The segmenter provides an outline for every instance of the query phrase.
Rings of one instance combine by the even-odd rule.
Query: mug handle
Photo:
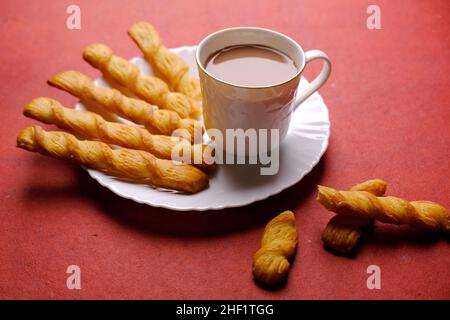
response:
[[[299,92],[294,103],[294,110],[296,110],[300,105],[302,103],[310,96],[320,88],[327,80],[331,72],[331,63],[327,54],[319,50],[310,50],[305,53],[305,66],[311,61],[318,59],[323,59],[323,64],[322,69],[318,76],[310,83],[306,89],[301,92]]]

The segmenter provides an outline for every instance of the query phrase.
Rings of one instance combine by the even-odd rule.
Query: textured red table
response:
[[[450,246],[447,237],[420,233],[409,228],[377,224],[353,258],[338,257],[323,249],[320,238],[321,232],[331,215],[315,202],[315,185],[321,184],[344,188],[368,178],[379,177],[388,180],[388,193],[411,199],[435,200],[449,207],[450,40],[450,1],[382,1],[206,1],[75,1],[81,7],[81,30],[66,29],[67,8],[73,1],[45,1],[11,0],[0,2],[1,79],[0,94],[2,107],[0,181],[0,298],[59,298],[76,299],[99,298],[214,298],[286,299],[321,298],[450,298]],[[330,110],[332,132],[329,149],[319,165],[301,182],[279,195],[244,208],[202,213],[179,213],[137,204],[119,197],[100,186],[78,167],[15,148],[15,138],[20,129],[34,122],[20,115],[24,105],[36,96],[51,96],[70,106],[77,100],[45,84],[50,75],[66,69],[76,69],[95,77],[99,74],[80,59],[83,47],[94,41],[107,42],[120,56],[131,57],[141,54],[126,34],[127,27],[138,20],[148,20],[157,27],[169,47],[196,44],[206,35],[220,28],[243,25],[268,27],[290,35],[308,49],[318,48],[328,53],[333,63],[332,77],[321,92]],[[263,227],[270,218],[285,209],[292,209],[296,214],[299,237],[298,253],[285,287],[268,292],[254,284],[251,273],[251,258],[258,246]],[[374,2],[381,8],[381,30],[368,30],[366,8]],[[66,268],[73,264],[81,267],[81,290],[68,290]],[[366,285],[368,265],[378,265],[381,269],[381,290],[369,290]],[[318,69],[317,65],[305,74],[310,79]]]

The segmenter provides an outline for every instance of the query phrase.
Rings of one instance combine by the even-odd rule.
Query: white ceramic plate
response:
[[[254,165],[226,165],[218,166],[217,171],[210,176],[210,182],[208,188],[196,194],[190,195],[172,191],[160,190],[141,184],[135,184],[121,181],[95,170],[87,170],[91,177],[107,188],[118,195],[135,201],[153,206],[182,211],[195,210],[202,211],[244,206],[278,193],[300,181],[317,164],[327,148],[330,131],[330,125],[327,107],[319,94],[315,93],[300,106],[297,111],[293,114],[288,134],[280,147],[280,167],[277,175],[269,176],[259,176],[259,167]],[[180,47],[172,50],[188,63],[192,76],[198,76],[195,60],[195,46],[191,47]],[[151,68],[143,58],[137,57],[130,61],[137,65],[145,74],[152,74]],[[96,80],[96,84],[102,86],[109,86],[102,78]],[[300,84],[300,90],[307,85],[307,81],[302,78]],[[79,102],[75,108],[79,109],[87,109]],[[120,122],[131,123],[120,118],[115,118]]]

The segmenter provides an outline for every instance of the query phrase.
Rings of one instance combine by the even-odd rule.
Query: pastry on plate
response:
[[[171,135],[175,130],[180,129],[185,130],[192,143],[197,136],[201,141],[203,127],[199,121],[187,118],[183,119],[175,112],[169,110],[157,109],[150,104],[142,100],[128,97],[117,90],[109,88],[96,86],[89,77],[77,71],[65,71],[55,75],[48,80],[49,84],[67,92],[77,97],[83,102],[103,110],[114,113],[120,116],[143,126],[152,133],[158,134]]]
[[[156,105],[160,108],[170,110],[176,112],[181,118],[190,118],[191,114],[195,113],[197,108],[195,100],[188,97],[180,93],[170,91],[166,83],[162,80],[156,77],[143,74],[136,65],[120,57],[114,55],[111,49],[104,44],[94,43],[85,48],[83,52],[83,58],[92,66],[100,70],[108,81],[129,95],[134,95],[148,102]]]
[[[42,97],[33,100],[27,104],[23,112],[25,116],[35,119],[48,124],[53,124],[62,129],[69,130],[88,139],[99,140],[109,144],[113,144],[127,148],[148,151],[158,158],[167,159],[173,159],[171,154],[175,151],[181,160],[183,157],[183,152],[187,152],[188,162],[197,166],[206,169],[215,162],[213,157],[204,162],[203,155],[211,155],[212,151],[204,152],[209,146],[200,144],[192,145],[186,140],[180,137],[174,137],[162,135],[153,135],[145,129],[124,124],[106,121],[99,115],[92,112],[76,110],[63,107],[57,100]]]
[[[171,87],[175,91],[180,92],[188,96],[197,100],[202,100],[199,80],[189,74],[189,67],[182,59],[165,47],[159,34],[153,26],[146,22],[138,22],[129,29],[128,33],[138,46],[142,52],[145,58],[151,65],[157,76],[163,78]]]
[[[17,137],[17,146],[26,150],[39,153],[57,158],[71,161],[88,168],[94,169],[115,177],[128,181],[147,184],[156,187],[181,191],[188,193],[196,193],[207,187],[209,179],[207,174],[193,166],[169,160],[160,159],[149,153],[144,151],[128,149],[113,149],[105,143],[97,141],[81,140],[66,132],[48,132],[37,126],[32,126],[24,129]]]

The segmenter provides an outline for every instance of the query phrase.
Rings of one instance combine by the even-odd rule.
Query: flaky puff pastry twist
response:
[[[429,201],[410,201],[395,197],[378,197],[367,191],[339,191],[332,188],[322,186],[318,186],[318,193],[317,200],[329,210],[341,215],[354,216],[369,219],[374,219],[381,222],[399,225],[407,224],[413,227],[430,230],[450,232],[450,215],[446,208],[437,203]]]
[[[90,139],[100,140],[106,143],[118,145],[127,148],[148,151],[158,158],[167,159],[172,159],[172,152],[179,151],[180,160],[183,156],[182,152],[189,152],[190,163],[198,163],[198,167],[207,169],[214,161],[212,156],[208,161],[204,161],[203,156],[212,153],[204,152],[208,146],[199,144],[195,145],[191,145],[188,141],[179,137],[173,137],[162,135],[152,135],[145,129],[128,125],[107,121],[97,114],[90,112],[71,109],[63,107],[59,102],[53,99],[43,97],[34,99],[27,104],[23,112],[25,116],[29,117],[48,124],[53,124],[62,129],[66,129]]]
[[[290,266],[288,259],[294,255],[298,241],[295,223],[295,217],[292,211],[285,211],[280,214],[269,222],[264,230],[261,242],[261,248],[255,254],[253,260],[253,276],[259,281],[267,285],[277,285],[286,277]]]
[[[202,100],[199,80],[189,74],[189,67],[183,60],[164,46],[163,41],[154,27],[146,22],[138,22],[131,27],[128,31],[128,33],[138,46],[146,59],[157,73],[157,75],[164,79],[175,91],[180,92],[188,96],[197,100]]]
[[[107,79],[119,88],[119,90],[123,90],[127,93],[129,92],[138,97],[163,109],[171,110],[177,113],[181,118],[189,118],[192,114],[196,113],[197,107],[197,102],[193,99],[191,99],[183,94],[170,91],[166,83],[159,78],[141,73],[138,67],[130,62],[120,57],[113,55],[113,51],[104,44],[94,43],[85,48],[83,52],[83,58],[92,66],[100,70]]]
[[[364,228],[368,226],[372,221],[373,219],[369,218],[340,215],[336,215],[329,221],[322,234],[322,240],[325,245],[341,253],[348,253],[356,246],[361,237]],[[356,185],[351,188],[352,191],[366,191],[371,193],[376,196],[381,196],[385,194],[387,183],[380,179],[372,179]]]
[[[177,113],[169,110],[155,109],[153,106],[142,100],[127,97],[117,90],[109,88],[96,86],[88,76],[76,71],[65,71],[55,75],[48,80],[48,84],[69,93],[89,105],[95,106],[101,110],[105,110],[116,114],[143,126],[152,133],[158,134],[171,135],[176,129],[185,129],[193,143],[195,137],[202,137],[202,126],[200,122],[189,118],[182,119]]]
[[[159,159],[147,152],[129,149],[112,149],[103,142],[78,140],[75,136],[64,132],[47,132],[38,126],[32,126],[23,130],[17,137],[17,146],[26,150],[39,153],[57,158],[71,161],[89,168],[95,169],[115,177],[129,181],[148,184],[157,187],[193,193],[199,192],[208,185],[208,176],[202,171],[190,165]]]

